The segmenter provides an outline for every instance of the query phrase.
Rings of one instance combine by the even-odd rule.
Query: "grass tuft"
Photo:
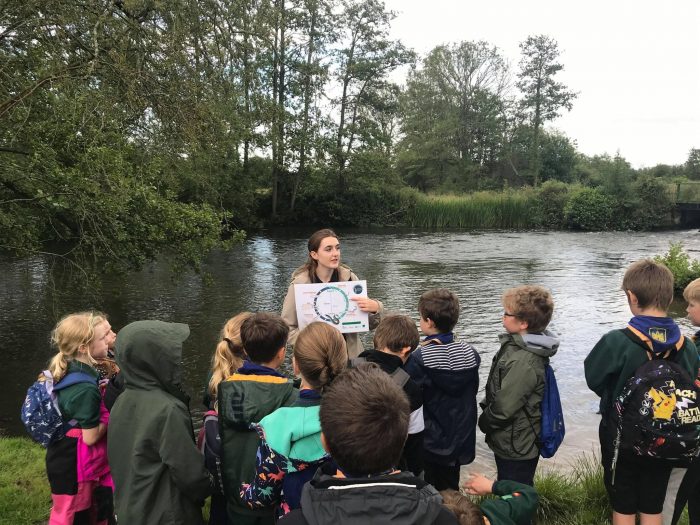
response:
[[[51,505],[51,498],[48,482],[45,471],[45,449],[25,438],[11,438],[1,437],[0,442],[0,523],[6,523],[16,525],[33,525],[47,522]]]

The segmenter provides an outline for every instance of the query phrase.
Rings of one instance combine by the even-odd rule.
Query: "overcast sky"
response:
[[[565,67],[557,78],[579,94],[571,111],[549,125],[561,130],[578,143],[578,150],[588,155],[619,152],[635,167],[684,163],[691,147],[700,148],[700,0],[591,0],[574,2],[565,0],[482,0],[478,2],[454,0],[384,0],[387,8],[399,14],[392,24],[392,34],[422,55],[439,44],[467,40],[484,40],[498,47],[516,72],[519,59],[518,44],[530,35],[545,34],[557,40],[561,53],[560,61]]]

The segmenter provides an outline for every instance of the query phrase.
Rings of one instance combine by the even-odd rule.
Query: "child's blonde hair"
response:
[[[58,353],[51,359],[48,368],[56,382],[62,379],[66,374],[69,362],[77,359],[77,355],[81,347],[87,346],[86,354],[91,364],[97,363],[90,353],[89,346],[95,336],[95,327],[106,320],[106,316],[102,312],[90,311],[85,311],[64,316],[56,325],[51,334],[51,340],[52,346],[57,347]]]
[[[684,299],[688,302],[700,302],[700,278],[697,278],[689,283],[684,290],[683,295]]]
[[[332,380],[346,368],[348,360],[347,350],[345,340],[338,330],[323,322],[312,322],[300,331],[294,346],[294,359],[301,375],[313,389],[321,391],[330,384]]]
[[[221,336],[214,353],[211,366],[212,370],[212,376],[208,385],[208,391],[211,399],[215,401],[217,397],[218,384],[227,378],[241,366],[246,356],[243,346],[240,333],[240,329],[243,322],[251,316],[252,312],[242,312],[231,318],[226,322],[221,332]]]

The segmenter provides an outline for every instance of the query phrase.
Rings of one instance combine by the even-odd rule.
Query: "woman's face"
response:
[[[317,251],[311,251],[310,256],[317,262],[320,267],[328,269],[334,269],[338,268],[340,261],[340,243],[336,237],[325,237],[321,242]]]

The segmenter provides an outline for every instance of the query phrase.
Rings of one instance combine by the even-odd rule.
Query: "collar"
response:
[[[640,315],[636,315],[630,320],[629,325],[630,329],[648,345],[653,353],[660,354],[677,347],[682,347],[683,341],[678,325],[670,317],[659,317]]]
[[[381,367],[386,371],[393,372],[394,370],[403,366],[403,361],[399,356],[376,350],[366,350],[358,356],[364,358],[369,362],[380,364]]]
[[[264,375],[280,377],[286,379],[286,376],[280,373],[276,370],[269,367],[254,363],[246,359],[243,364],[237,371],[238,374],[247,375]]]
[[[339,282],[339,272],[337,268],[333,270],[330,280],[327,282]],[[313,277],[313,279],[312,284],[316,284],[325,283],[319,279],[315,272],[314,272]]]
[[[99,373],[94,367],[90,365],[77,360],[72,360],[68,362],[67,372],[81,372],[86,373],[99,379]]]
[[[308,407],[319,406],[321,401],[321,394],[313,389],[303,389],[299,391],[299,395],[297,399],[294,404],[294,406],[299,407]]]
[[[454,342],[454,335],[452,331],[447,333],[441,333],[428,336],[424,337],[423,343],[425,344],[433,342],[439,342],[439,344],[446,344]]]

